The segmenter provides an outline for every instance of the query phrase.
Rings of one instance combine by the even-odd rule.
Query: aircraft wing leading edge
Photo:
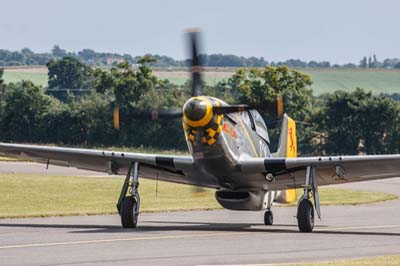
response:
[[[276,177],[274,181],[278,184],[281,181],[288,184],[288,176],[292,177],[295,182],[291,181],[294,186],[299,187],[304,183],[305,169],[309,166],[313,166],[317,168],[318,182],[319,185],[324,185],[381,179],[396,177],[400,177],[400,154],[395,154],[391,155],[376,155],[354,156],[336,156],[284,158],[266,158],[245,159],[240,162],[240,166],[243,172],[250,174],[257,173],[271,173]]]
[[[198,177],[194,174],[193,158],[189,156],[160,155],[156,154],[148,154],[88,149],[67,148],[46,146],[17,144],[0,143],[0,154],[27,159],[51,165],[57,165],[101,172],[126,175],[130,165],[135,161],[140,163],[140,173],[143,178],[157,179],[172,182],[208,187],[217,187],[214,181]]]

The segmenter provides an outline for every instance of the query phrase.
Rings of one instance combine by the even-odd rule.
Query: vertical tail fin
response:
[[[282,128],[281,131],[278,148],[277,152],[273,154],[273,157],[297,157],[297,142],[296,129],[296,125],[295,121],[286,114],[285,114],[283,118]],[[296,201],[296,193],[295,189],[289,189],[287,190],[279,191],[275,200],[276,202],[283,203],[290,203]]]
[[[283,119],[281,132],[279,142],[278,148],[277,152],[273,154],[273,157],[297,157],[297,144],[296,129],[296,125],[295,121],[286,114],[284,114]]]

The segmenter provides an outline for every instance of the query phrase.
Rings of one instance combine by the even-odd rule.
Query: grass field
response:
[[[18,68],[14,69],[5,69],[3,79],[4,79],[6,83],[13,82],[18,82],[24,80],[29,80],[38,85],[47,86],[48,81],[47,70],[46,68]]]
[[[376,265],[383,266],[396,266],[400,265],[400,255],[390,255],[392,256],[387,256],[371,257],[356,259],[345,260],[341,260],[325,262],[304,263],[284,264],[278,264],[276,265],[283,266],[346,266],[350,265],[355,266],[378,266]]]
[[[4,157],[0,156],[0,161],[18,161],[19,159],[8,157]]]
[[[314,83],[312,87],[316,95],[337,90],[352,90],[358,87],[370,90],[377,95],[382,92],[389,93],[400,93],[400,70],[388,70],[380,69],[376,70],[354,69],[299,69],[299,71],[309,74],[311,76]],[[22,80],[31,80],[35,83],[43,86],[47,86],[47,69],[43,68],[28,68],[20,69],[5,69],[4,80],[7,82],[14,82]],[[183,71],[156,71],[155,74],[161,78],[166,78],[179,85],[184,84],[188,78],[188,73]],[[205,79],[208,84],[213,85],[224,79],[228,78],[234,73],[231,68],[227,70],[211,71],[205,71]]]
[[[351,90],[358,87],[363,88],[377,94],[382,93],[400,93],[400,70],[371,70],[349,69],[303,69],[302,72],[309,74],[312,78],[314,84],[312,86],[316,94],[319,94],[328,92],[332,92],[336,90]]]
[[[116,204],[124,178],[108,177],[67,177],[12,174],[2,174],[0,178],[0,218],[15,217],[33,217],[67,215],[83,215],[116,213]],[[159,181],[157,197],[156,193],[156,182],[152,180],[140,179],[140,188],[142,202],[141,211],[147,212],[158,211],[213,209],[221,208],[215,200],[213,190],[207,189],[202,192],[193,192],[193,187]],[[321,204],[355,204],[373,202],[392,199],[397,197],[389,194],[326,188],[322,188],[320,193],[321,197]]]

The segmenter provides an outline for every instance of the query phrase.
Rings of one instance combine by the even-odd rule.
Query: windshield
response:
[[[255,110],[251,110],[250,112],[253,118],[255,125],[255,130],[257,134],[261,137],[267,142],[269,143],[270,141],[269,139],[267,127],[264,120],[260,114]]]

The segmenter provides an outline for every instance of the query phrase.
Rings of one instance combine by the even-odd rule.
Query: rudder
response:
[[[297,157],[297,144],[296,125],[295,121],[286,114],[284,114],[283,119],[281,132],[277,152],[272,154],[273,157],[291,157],[289,158]]]
[[[297,157],[297,144],[296,125],[295,121],[286,114],[284,114],[283,119],[281,132],[277,152],[272,154],[273,157],[282,157],[286,158],[287,157],[292,158]],[[287,190],[279,191],[277,196],[276,201],[280,203],[290,203],[296,201],[296,193],[295,189],[289,189]]]

